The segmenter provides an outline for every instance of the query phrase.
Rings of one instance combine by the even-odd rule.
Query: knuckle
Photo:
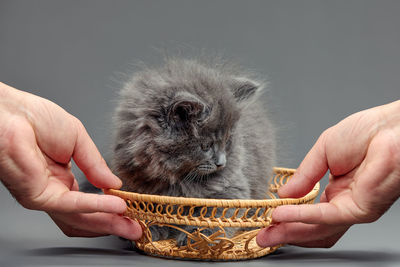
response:
[[[323,131],[318,138],[314,145],[314,148],[319,150],[324,149],[326,149],[326,144],[329,142],[327,141],[330,137],[329,136],[331,135],[332,127]]]
[[[110,234],[118,235],[120,234],[118,230],[118,227],[119,223],[118,225],[119,217],[117,215],[113,214],[111,218],[111,223],[109,224],[108,225],[107,233]]]
[[[290,233],[290,225],[285,223],[281,224],[278,224],[277,227],[274,227],[273,230],[274,231],[281,234],[281,239],[282,241],[291,242],[293,241],[292,235]]]
[[[96,198],[94,204],[94,209],[98,211],[102,211],[103,209],[103,203],[100,198]]]
[[[325,129],[321,134],[319,138],[321,140],[326,139],[329,135],[332,130],[332,127]]]
[[[326,129],[322,132],[317,141],[318,142],[324,144],[326,144],[328,142],[332,135],[335,130],[335,126],[333,126],[331,127]]]
[[[76,117],[71,115],[72,117],[73,122],[76,128],[77,132],[80,132],[85,130],[85,127],[83,123]]]
[[[68,114],[69,125],[71,126],[70,132],[72,133],[76,140],[78,138],[80,133],[83,131],[85,131],[85,128],[82,122],[76,117],[70,114]]]

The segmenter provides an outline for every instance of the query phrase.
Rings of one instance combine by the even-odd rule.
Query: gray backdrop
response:
[[[204,49],[208,51],[222,53],[227,59],[233,59],[267,77],[270,82],[268,101],[274,120],[279,128],[280,166],[296,168],[322,131],[354,112],[400,99],[400,1],[394,1],[147,1],[0,1],[0,81],[52,100],[80,119],[103,154],[107,154],[110,136],[110,118],[116,93],[120,86],[121,74],[135,71],[138,61],[154,64],[162,62],[159,50],[192,52]],[[66,238],[44,213],[22,209],[4,189],[0,186],[0,266],[37,265],[137,265],[147,263],[170,265],[201,264],[152,258],[125,249],[125,245],[112,237],[91,239]],[[285,247],[275,255],[240,264],[257,266],[288,265],[302,263],[313,265],[341,265],[400,266],[400,256],[398,227],[400,206],[398,202],[377,223],[354,226],[333,249],[326,250]]]

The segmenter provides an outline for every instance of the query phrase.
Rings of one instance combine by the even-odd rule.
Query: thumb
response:
[[[99,188],[107,188],[118,189],[123,185],[120,179],[112,173],[108,166],[88,134],[82,123],[78,121],[79,126],[78,129],[78,133],[72,157],[77,165],[83,172],[86,176],[90,183]]]
[[[278,190],[278,193],[281,198],[285,198],[290,197],[296,198],[304,196],[312,190],[317,182],[324,176],[328,169],[328,165],[325,148],[326,132],[324,132],[319,138],[315,144],[308,153],[300,165],[291,179],[283,186]]]

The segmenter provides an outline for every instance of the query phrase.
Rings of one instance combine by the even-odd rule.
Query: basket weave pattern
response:
[[[311,192],[302,198],[294,199],[279,199],[276,193],[278,189],[288,181],[294,173],[295,169],[274,168],[274,175],[271,179],[268,195],[270,199],[255,200],[231,199],[207,199],[176,197],[141,194],[116,190],[105,190],[106,194],[116,195],[124,199],[128,207],[124,215],[138,221],[143,228],[143,236],[136,242],[136,246],[147,253],[155,256],[217,260],[235,260],[261,257],[274,251],[280,246],[261,248],[256,243],[255,238],[261,227],[268,227],[271,223],[271,213],[278,205],[313,203],[319,191],[318,183]],[[150,228],[153,225],[173,228],[186,234],[188,239],[187,246],[177,247],[175,239],[153,241]],[[227,234],[226,227],[237,228],[237,232],[232,238]],[[197,230],[188,233],[182,226],[197,226]],[[204,231],[207,229],[214,229],[214,231]]]

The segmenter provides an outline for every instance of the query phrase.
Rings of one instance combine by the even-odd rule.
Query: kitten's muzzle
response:
[[[225,153],[221,152],[223,153],[219,153],[216,155],[216,159],[215,164],[218,169],[224,168],[226,164],[226,157]]]
[[[215,154],[213,160],[204,164],[202,164],[197,167],[197,171],[202,174],[210,174],[214,172],[218,171],[224,168],[226,164],[226,155],[224,152],[220,152]]]

